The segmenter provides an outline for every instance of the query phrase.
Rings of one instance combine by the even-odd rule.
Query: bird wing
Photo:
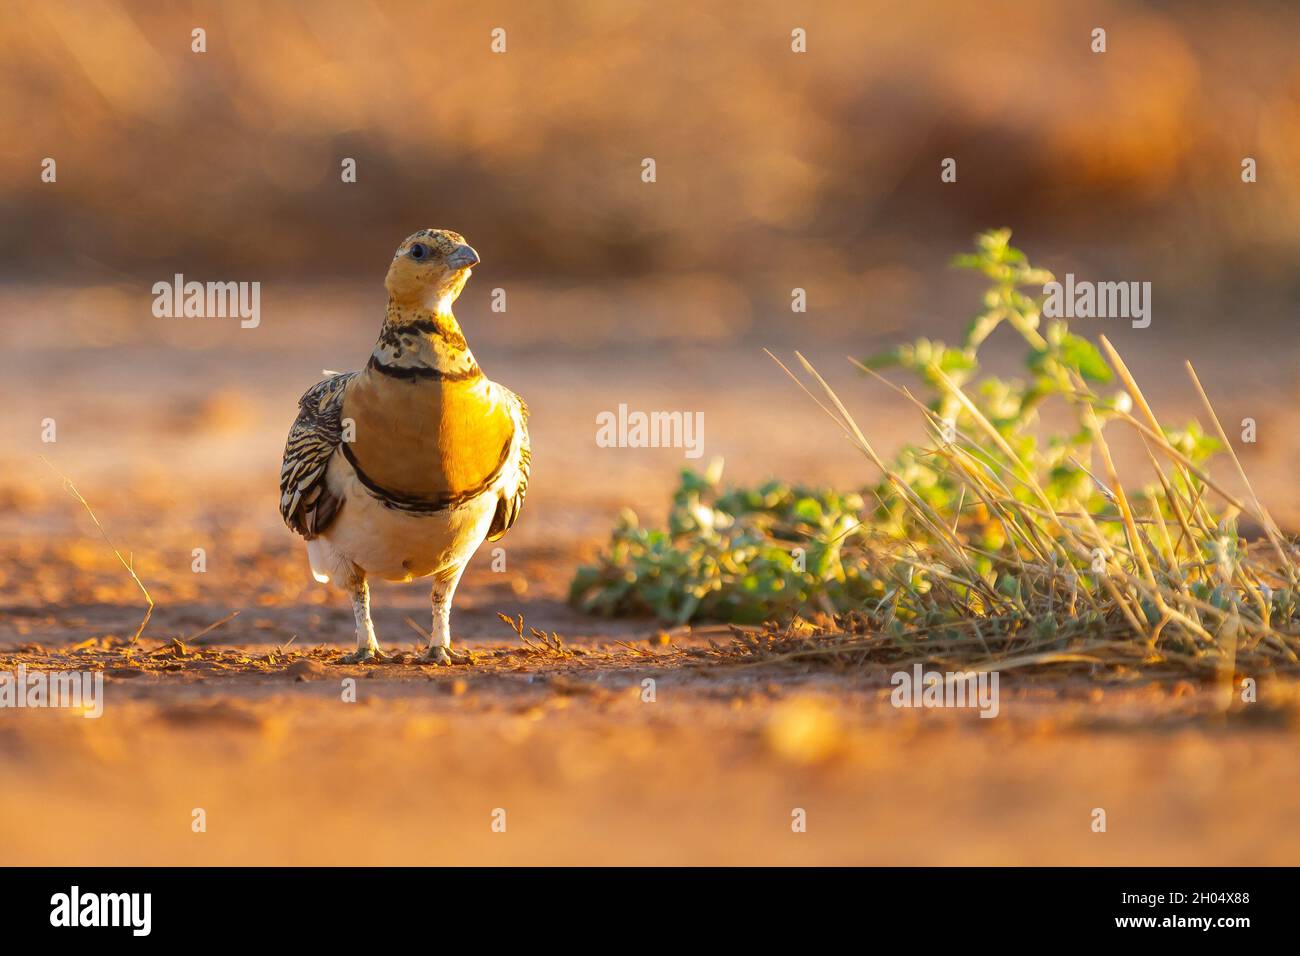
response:
[[[486,540],[493,541],[500,539],[515,523],[522,508],[530,476],[531,454],[527,425],[529,411],[525,402],[510,390],[501,388],[512,405],[512,412],[520,438],[514,484],[503,488]]]
[[[343,500],[330,492],[326,485],[325,477],[330,459],[341,443],[343,401],[348,385],[360,373],[350,372],[335,375],[314,385],[300,398],[298,415],[289,431],[280,476],[280,511],[288,527],[310,541],[330,525],[342,506]]]

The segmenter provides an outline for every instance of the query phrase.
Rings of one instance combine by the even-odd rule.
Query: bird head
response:
[[[425,229],[411,235],[398,246],[384,283],[393,301],[439,313],[448,311],[468,280],[472,267],[480,262],[478,254],[458,233],[440,229]]]

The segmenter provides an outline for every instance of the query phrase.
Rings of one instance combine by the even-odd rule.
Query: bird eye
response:
[[[414,260],[423,260],[428,257],[429,251],[424,244],[416,243],[409,248],[409,256]]]

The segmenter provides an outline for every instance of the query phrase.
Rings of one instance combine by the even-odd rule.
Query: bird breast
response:
[[[354,423],[354,435],[347,452],[369,479],[386,490],[408,497],[431,499],[473,493],[499,471],[510,450],[515,425],[498,387],[481,375],[467,381],[428,379],[397,379],[367,370],[352,383],[343,405],[345,436],[348,418]]]

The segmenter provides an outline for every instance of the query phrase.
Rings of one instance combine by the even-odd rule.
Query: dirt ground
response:
[[[78,303],[56,341],[42,323],[6,321],[0,375],[6,389],[0,464],[0,668],[101,669],[106,673],[104,716],[91,720],[61,711],[0,709],[0,864],[1293,864],[1300,861],[1300,685],[1263,673],[1258,704],[1233,704],[1217,686],[1120,674],[1055,678],[1004,676],[1000,717],[890,707],[887,667],[831,675],[808,667],[733,667],[703,653],[717,629],[662,631],[656,622],[590,619],[565,606],[567,582],[625,504],[658,521],[677,469],[689,463],[679,450],[596,449],[595,413],[618,407],[704,410],[707,457],[722,454],[734,481],[773,476],[860,483],[873,477],[824,418],[752,344],[800,344],[801,329],[643,325],[576,350],[575,335],[529,339],[528,326],[465,327],[485,370],[526,396],[534,410],[535,479],[520,524],[505,540],[506,571],[494,571],[481,551],[458,592],[452,634],[474,662],[441,669],[410,656],[430,612],[424,584],[376,586],[373,604],[380,641],[397,659],[368,667],[337,664],[353,633],[346,598],[311,582],[301,543],[279,524],[274,480],[296,397],[325,369],[358,367],[375,335],[371,299],[336,296],[297,302],[253,333],[178,324],[143,332],[110,294]],[[1193,357],[1228,421],[1253,412],[1265,437],[1245,458],[1259,489],[1286,527],[1298,526],[1290,479],[1300,455],[1278,400],[1251,407],[1262,392],[1291,401],[1296,357],[1283,350],[1261,356],[1229,337],[1132,342],[1127,354],[1161,414],[1173,419],[1194,409],[1178,377],[1182,357]],[[811,349],[885,450],[917,431],[898,403],[851,375],[834,334]],[[144,600],[88,517],[41,458],[72,479],[158,604],[139,644],[130,644]],[[496,616],[501,611],[563,638],[563,654],[528,651]],[[39,314],[47,291],[6,289],[0,296],[6,315]],[[1231,389],[1249,355],[1252,392]],[[57,422],[57,442],[39,440],[44,419]],[[1092,832],[1093,809],[1106,810],[1107,832]],[[194,572],[194,548],[204,548],[206,571]],[[204,810],[206,830],[192,829],[195,809]],[[791,829],[802,809],[807,832]]]

